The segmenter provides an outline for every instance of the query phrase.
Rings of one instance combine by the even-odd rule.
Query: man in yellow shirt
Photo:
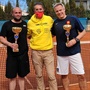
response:
[[[45,90],[44,80],[43,77],[42,72],[44,64],[45,65],[48,76],[50,90],[57,90],[57,83],[55,75],[54,64],[54,58],[52,50],[53,46],[52,36],[51,34],[51,30],[50,32],[53,23],[53,19],[49,16],[44,15],[44,9],[42,3],[39,2],[35,3],[34,8],[34,10],[35,13],[34,14],[28,22],[27,26],[28,28],[28,36],[32,37],[30,39],[30,46],[32,50],[32,56],[33,64],[35,69],[37,84],[38,84],[37,86],[37,90]]]

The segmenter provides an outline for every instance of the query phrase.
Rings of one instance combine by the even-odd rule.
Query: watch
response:
[[[77,38],[75,38],[76,42],[77,42],[81,41]]]

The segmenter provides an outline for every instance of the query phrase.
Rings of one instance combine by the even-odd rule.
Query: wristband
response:
[[[77,42],[81,41],[77,38],[75,38],[76,42]]]

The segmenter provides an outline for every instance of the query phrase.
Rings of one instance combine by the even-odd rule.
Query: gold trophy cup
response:
[[[63,29],[66,30],[65,34],[67,38],[67,40],[66,45],[69,41],[69,39],[70,31],[72,26],[70,25],[70,21],[66,21],[68,22],[64,25],[63,24]]]
[[[17,41],[19,37],[19,33],[23,30],[22,29],[21,27],[12,27],[12,31],[16,34],[14,34],[15,43],[17,44]],[[19,52],[19,48],[15,49],[13,49],[13,52]]]

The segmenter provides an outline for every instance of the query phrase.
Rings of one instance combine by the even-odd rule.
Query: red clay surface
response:
[[[5,61],[6,57],[6,47],[0,47],[0,90],[8,90],[8,85],[9,81],[5,76],[5,72],[6,66],[5,68],[6,59]],[[87,82],[90,82],[90,43],[86,44],[81,44],[82,53],[81,51],[81,53],[83,60],[85,68],[85,70],[86,74],[85,74]],[[30,82],[30,83],[26,81],[25,85],[26,83],[26,87],[27,89],[25,90],[35,90],[37,86],[35,75],[35,73],[32,63],[30,51],[32,50],[29,50],[28,55],[29,53],[30,61],[30,66],[31,64],[30,69],[31,70],[30,74],[27,75],[27,77]],[[78,83],[77,77],[74,75],[69,74],[70,81],[70,85],[74,84]],[[63,90],[62,86],[61,88],[62,84],[61,79],[59,75],[56,74],[57,81],[59,89],[59,90]],[[47,88],[48,86],[48,79],[45,68],[43,70],[43,75],[45,80],[45,84]],[[87,32],[85,36],[83,37],[81,41],[90,41],[90,32]],[[55,68],[56,66],[56,46],[54,46],[53,51],[55,59]],[[75,86],[75,84],[74,86],[76,87],[74,87],[70,86],[70,90],[80,90],[78,87],[78,85]],[[16,90],[19,90],[18,84]],[[89,87],[88,90],[90,90],[89,84],[88,86]],[[48,88],[45,89],[48,90]],[[55,37],[54,40],[55,42]],[[33,88],[35,89],[32,89]]]

